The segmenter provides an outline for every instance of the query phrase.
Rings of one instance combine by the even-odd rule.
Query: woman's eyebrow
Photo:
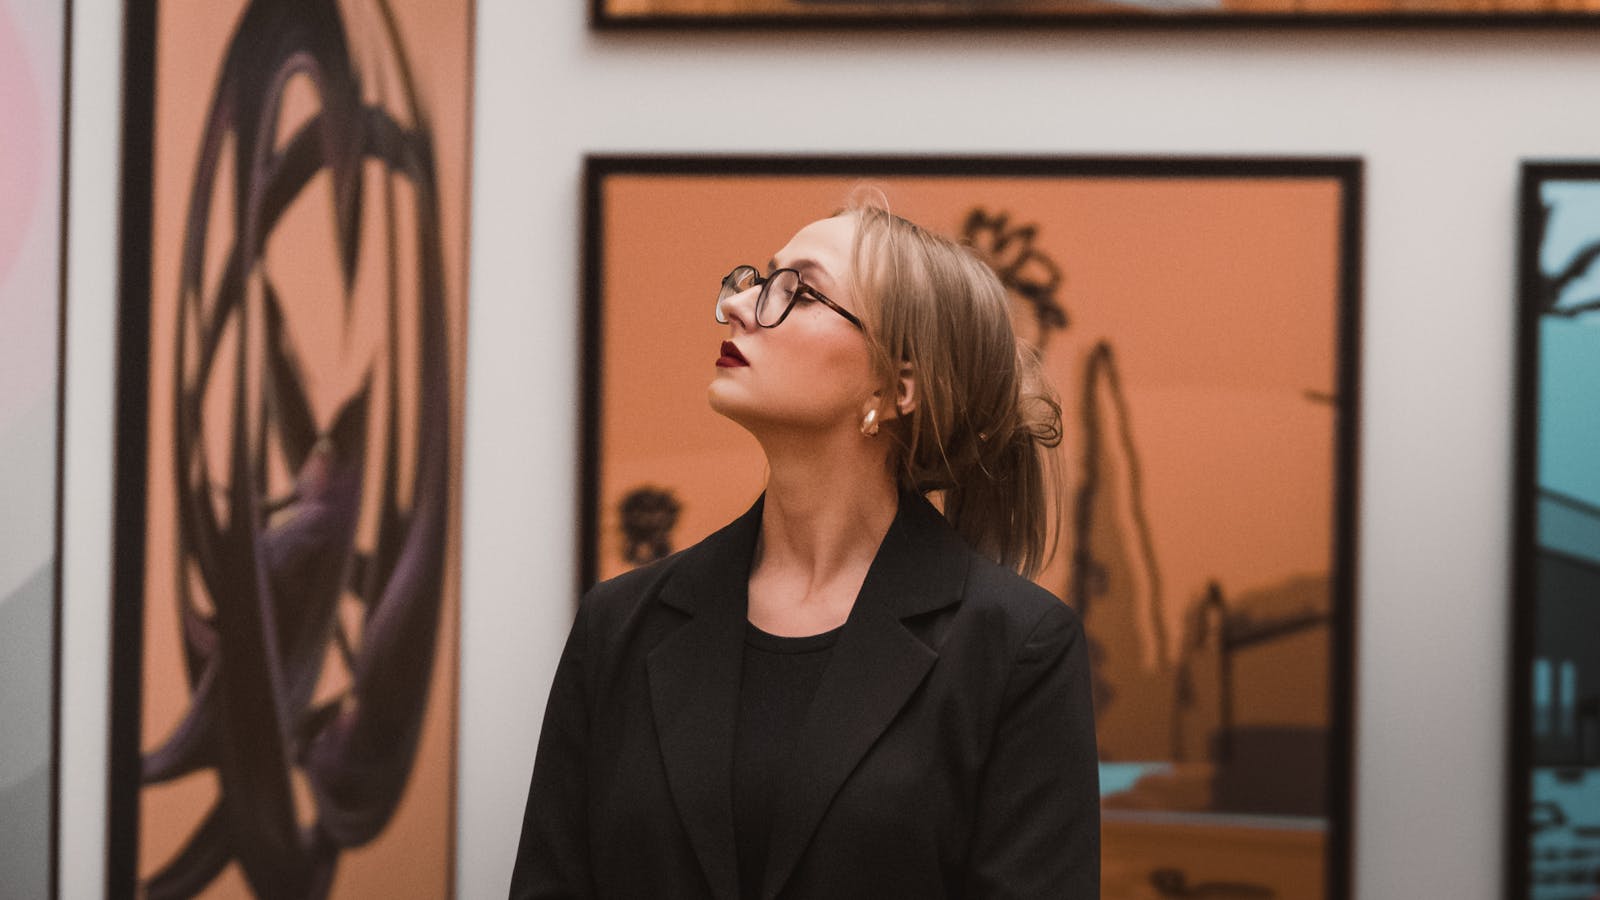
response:
[[[786,267],[814,276],[820,276],[832,286],[832,279],[827,270],[814,260],[807,258],[802,258],[789,263]],[[775,257],[769,260],[767,274],[769,275],[779,267]]]

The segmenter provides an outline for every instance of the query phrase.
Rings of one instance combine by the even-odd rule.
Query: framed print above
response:
[[[841,208],[863,184],[882,193],[893,212],[967,243],[1007,286],[1017,334],[1039,353],[1062,404],[1065,429],[1053,495],[1062,522],[1053,559],[1037,580],[1082,615],[1092,647],[1103,806],[1103,882],[1107,897],[1348,897],[1349,805],[1361,163],[1346,159],[711,157],[593,157],[587,162],[580,572],[585,587],[690,545],[744,512],[764,488],[764,456],[752,436],[711,412],[705,397],[725,331],[712,316],[718,284],[738,264],[767,261],[800,228]]]
[[[1600,161],[1577,164],[1526,164],[1522,173],[1519,293],[1519,343],[1512,670],[1513,699],[1510,738],[1507,897],[1531,900],[1586,900],[1600,895],[1600,462],[1600,260]]]
[[[1246,27],[1250,26],[1461,27],[1593,27],[1600,23],[1600,0],[590,0],[590,20],[599,29],[680,28],[700,27],[901,28],[910,26],[979,27]]]
[[[68,0],[0,0],[0,119],[7,127],[0,144],[0,462],[0,686],[0,856],[0,895],[22,897],[56,897],[56,842],[59,771],[62,400],[64,393],[64,258],[67,52],[70,13]]]
[[[108,896],[449,897],[453,888],[460,469],[465,337],[472,7],[467,0],[163,0],[127,6],[113,633]]]

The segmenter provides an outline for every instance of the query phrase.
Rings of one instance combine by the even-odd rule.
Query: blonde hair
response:
[[[841,214],[856,217],[851,285],[868,325],[866,332],[887,398],[898,395],[901,368],[909,365],[915,385],[914,409],[884,425],[894,441],[890,463],[900,488],[942,493],[944,515],[972,547],[995,561],[1032,578],[1047,563],[1056,530],[1052,519],[1059,507],[1051,502],[1055,454],[1050,452],[1062,439],[1061,406],[1044,377],[1037,354],[1014,336],[1008,295],[994,272],[968,248],[889,212],[880,196],[857,197]]]

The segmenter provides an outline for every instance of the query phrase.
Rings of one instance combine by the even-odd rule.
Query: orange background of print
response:
[[[936,230],[956,234],[973,205],[1038,226],[1038,242],[1066,275],[1058,297],[1071,322],[1046,345],[1046,366],[1064,404],[1063,472],[1070,475],[1077,447],[1078,383],[1083,354],[1096,339],[1109,339],[1115,347],[1143,465],[1147,511],[1169,593],[1169,633],[1178,634],[1184,600],[1212,577],[1233,585],[1257,585],[1331,569],[1335,415],[1306,394],[1335,394],[1339,266],[1340,185],[1335,179],[922,177],[872,179],[886,189],[893,211]],[[726,328],[711,313],[719,279],[740,262],[763,265],[798,228],[841,207],[858,180],[838,177],[612,175],[603,182],[598,577],[625,572],[616,504],[627,490],[646,483],[669,487],[683,503],[673,549],[690,545],[747,509],[765,483],[763,454],[747,432],[710,411],[705,397]],[[1060,551],[1038,581],[1063,596],[1068,554]]]

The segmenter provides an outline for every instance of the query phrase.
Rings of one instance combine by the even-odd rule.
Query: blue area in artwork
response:
[[[1545,315],[1540,322],[1540,375],[1538,479],[1540,487],[1600,509],[1600,312],[1576,318]]]
[[[1529,897],[1533,900],[1587,900],[1600,892],[1600,772],[1595,769],[1535,769],[1531,776],[1531,790],[1534,806],[1531,820]]]
[[[1556,312],[1542,315],[1539,322],[1539,405],[1537,477],[1540,489],[1600,510],[1600,310],[1579,313],[1575,310],[1600,299],[1600,265],[1592,265],[1584,275],[1568,285],[1557,300]],[[1561,271],[1586,248],[1600,244],[1600,181],[1554,181],[1542,185],[1541,196],[1550,212],[1538,257],[1541,270],[1548,275]],[[1558,522],[1541,522],[1541,533],[1550,527],[1566,527]]]
[[[1563,269],[1579,250],[1600,238],[1600,181],[1556,181],[1542,184],[1541,198],[1551,211],[1539,252],[1539,266],[1548,275]],[[1564,300],[1569,301],[1600,296],[1600,266],[1570,285]]]
[[[1104,797],[1128,791],[1144,776],[1148,774],[1170,773],[1173,769],[1172,763],[1156,762],[1122,762],[1114,763],[1100,762],[1099,767],[1100,795]]]

